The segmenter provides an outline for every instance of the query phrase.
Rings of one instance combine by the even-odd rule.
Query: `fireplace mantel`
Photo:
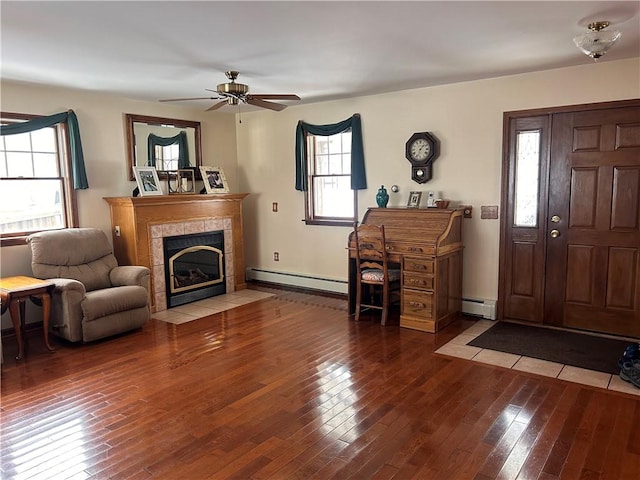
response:
[[[114,253],[120,265],[141,265],[149,267],[151,271],[152,312],[166,309],[166,300],[164,296],[164,273],[160,274],[160,267],[164,268],[164,260],[158,253],[163,237],[214,230],[225,230],[225,253],[227,265],[227,292],[245,288],[242,205],[242,201],[248,194],[188,195],[173,195],[134,197],[104,197],[110,207]]]

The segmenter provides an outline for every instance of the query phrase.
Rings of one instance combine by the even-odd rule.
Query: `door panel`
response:
[[[640,168],[636,167],[614,167],[613,172],[613,192],[611,222],[611,230],[639,230],[639,216],[640,204],[639,200],[640,182]]]
[[[508,158],[512,167],[509,171],[506,188],[512,201],[508,202],[505,210],[508,226],[503,232],[504,256],[501,256],[501,275],[506,293],[501,299],[500,308],[508,318],[531,322],[541,322],[543,309],[544,273],[544,254],[545,246],[544,229],[540,226],[546,217],[546,202],[539,200],[547,196],[547,171],[550,129],[548,116],[513,119],[508,126],[507,133],[512,140],[508,148]]]
[[[558,114],[553,116],[553,122],[549,171],[551,178],[569,179],[569,189],[558,188],[561,183],[551,182],[549,190],[550,215],[568,205],[568,222],[554,226],[559,230],[559,236],[548,240],[546,256],[546,267],[553,280],[547,277],[544,322],[559,325],[624,335],[640,336],[640,294],[638,278],[638,249],[640,245],[638,194],[640,163],[640,146],[638,142],[636,125],[640,124],[640,109],[635,107]]]
[[[568,220],[570,227],[595,228],[596,210],[598,203],[597,187],[598,185],[598,172],[597,168],[580,167],[573,169],[571,177],[571,189],[572,193],[570,201],[570,216]]]
[[[637,289],[638,273],[637,269],[638,261],[638,250],[633,248],[613,247],[609,249],[609,265],[607,283],[606,307],[630,310],[634,310],[634,293]]]
[[[591,305],[594,303],[595,275],[595,248],[591,246],[575,245],[568,247],[567,254],[567,278],[565,299],[570,302]]]
[[[503,212],[501,236],[499,316],[504,318],[636,337],[640,337],[640,100],[552,110],[543,115],[539,111],[534,115],[505,115],[505,152],[503,184]],[[540,137],[537,219],[523,226],[517,221],[518,185],[516,179],[518,133],[538,128]]]

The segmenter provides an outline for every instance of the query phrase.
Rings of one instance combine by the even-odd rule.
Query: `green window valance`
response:
[[[324,125],[312,125],[299,120],[296,130],[296,149],[295,153],[296,159],[296,176],[295,189],[301,191],[307,191],[308,187],[307,166],[307,152],[305,138],[307,134],[323,136],[329,136],[344,132],[350,129],[352,134],[351,157],[351,190],[367,189],[364,159],[362,132],[360,114],[354,114],[353,116],[343,121],[334,124]]]
[[[148,166],[156,166],[155,149],[156,146],[167,146],[177,144],[179,149],[178,156],[178,168],[182,169],[190,166],[189,160],[188,143],[186,131],[181,131],[180,133],[172,137],[161,137],[154,134],[149,134],[148,139]]]
[[[9,135],[26,133],[66,122],[68,130],[70,146],[70,156],[72,167],[72,175],[74,187],[76,190],[89,188],[87,179],[79,127],[76,115],[72,110],[48,116],[37,118],[23,122],[6,125],[0,125],[0,135]]]

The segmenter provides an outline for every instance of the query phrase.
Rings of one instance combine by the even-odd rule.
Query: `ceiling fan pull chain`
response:
[[[240,103],[238,103],[238,109],[239,121],[240,125],[242,123],[241,114]]]

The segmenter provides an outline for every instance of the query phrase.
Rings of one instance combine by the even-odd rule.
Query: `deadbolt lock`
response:
[[[558,215],[553,215],[551,218],[551,222],[555,223],[559,223],[561,219]]]

